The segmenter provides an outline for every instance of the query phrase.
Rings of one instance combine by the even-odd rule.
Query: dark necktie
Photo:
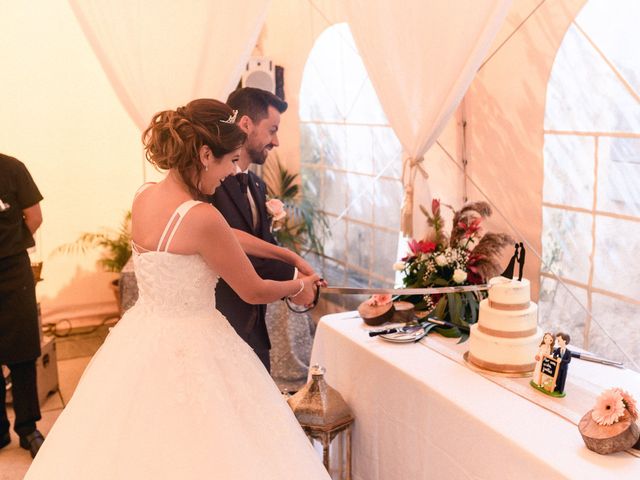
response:
[[[248,173],[236,173],[235,177],[239,184],[241,189],[242,193],[246,195],[247,193],[248,184],[249,178]]]
[[[248,173],[237,173],[235,176],[239,184],[242,194],[243,192],[244,201],[245,205],[244,206],[247,210],[249,217],[251,220],[251,225],[254,230],[255,226],[253,222],[253,214],[250,202],[248,196],[249,195],[248,188],[249,177]]]

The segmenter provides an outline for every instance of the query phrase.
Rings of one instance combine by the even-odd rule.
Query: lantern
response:
[[[287,400],[300,424],[314,447],[322,450],[323,462],[332,479],[337,480],[351,480],[351,428],[354,421],[351,411],[339,392],[328,385],[324,379],[325,368],[315,365],[310,370],[311,380],[299,391]]]

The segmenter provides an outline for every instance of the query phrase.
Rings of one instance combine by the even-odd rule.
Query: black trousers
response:
[[[13,402],[13,406],[15,414],[14,431],[21,437],[32,433],[36,428],[36,422],[41,419],[37,389],[37,384],[35,360],[15,364],[7,365],[11,373]],[[4,378],[0,378],[0,434],[8,433],[10,425],[7,415],[6,406],[6,390]]]

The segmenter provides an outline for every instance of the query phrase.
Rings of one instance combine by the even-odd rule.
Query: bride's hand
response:
[[[320,282],[325,282],[316,274],[305,276],[299,276],[299,279],[303,281],[304,287],[302,291],[298,294],[289,298],[294,304],[298,305],[309,306],[313,301],[315,297],[316,287]]]

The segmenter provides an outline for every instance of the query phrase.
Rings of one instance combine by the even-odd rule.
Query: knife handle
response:
[[[370,337],[373,337],[384,334],[396,333],[398,330],[395,328],[391,328],[393,329],[380,330],[374,331],[370,331],[368,332]]]

